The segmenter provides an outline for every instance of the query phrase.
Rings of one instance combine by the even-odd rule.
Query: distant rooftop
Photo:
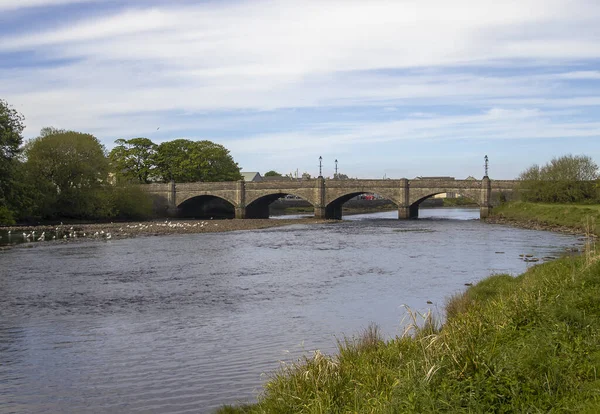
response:
[[[259,172],[243,172],[242,170],[241,174],[245,182],[258,182],[263,181],[263,177],[261,176]]]

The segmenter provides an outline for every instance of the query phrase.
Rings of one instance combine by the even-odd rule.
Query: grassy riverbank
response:
[[[501,223],[515,224],[522,227],[533,228],[545,228],[551,230],[573,231],[581,233],[585,233],[589,231],[597,236],[600,235],[600,205],[596,204],[587,205],[583,204],[553,204],[522,202],[510,202],[493,209],[493,216],[487,221]],[[594,223],[598,223],[597,227]]]
[[[414,326],[405,336],[385,342],[379,336],[375,327],[370,327],[361,337],[341,342],[338,355],[331,357],[318,353],[298,364],[285,367],[266,384],[264,393],[257,404],[240,407],[224,407],[218,413],[325,413],[518,412],[564,412],[595,413],[600,411],[600,262],[599,256],[588,254],[580,257],[565,258],[534,267],[519,277],[500,275],[489,277],[448,301],[446,323],[440,328],[430,319],[419,327]]]

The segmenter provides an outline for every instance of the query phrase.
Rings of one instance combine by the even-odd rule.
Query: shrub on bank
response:
[[[437,329],[431,321],[420,327],[414,326],[410,334],[385,342],[371,331],[358,340],[341,342],[337,356],[325,356],[319,353],[296,364],[282,368],[267,384],[257,404],[241,407],[224,407],[219,413],[333,413],[356,412],[363,413],[450,412],[600,412],[600,379],[596,376],[600,366],[600,280],[600,260],[595,256],[563,259],[535,267],[519,277],[493,276],[468,289],[465,293],[452,298],[447,305],[448,316],[444,325]]]

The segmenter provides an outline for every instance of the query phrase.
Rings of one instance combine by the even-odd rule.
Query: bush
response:
[[[153,202],[150,195],[137,186],[131,185],[121,185],[111,189],[112,194],[112,210],[110,216],[121,219],[132,219],[141,220],[151,218],[153,215]]]
[[[15,224],[15,221],[12,213],[7,207],[3,206],[0,205],[0,224],[6,225],[10,225]]]

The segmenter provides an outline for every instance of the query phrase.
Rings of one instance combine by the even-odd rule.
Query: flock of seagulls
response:
[[[61,223],[61,225],[54,228],[40,233],[34,230],[30,232],[22,232],[22,242],[39,242],[49,240],[60,240],[75,239],[83,237],[90,237],[100,239],[111,240],[113,236],[110,232],[102,230],[88,233],[78,230],[71,226],[69,228]],[[164,223],[150,223],[128,224],[118,229],[118,232],[125,235],[129,232],[140,232],[150,230],[154,228],[166,228],[184,230],[198,228],[200,229],[209,227],[211,223],[208,221],[199,221],[194,223],[190,222],[173,222],[165,219]],[[9,240],[14,237],[19,237],[10,230],[7,232]],[[213,227],[218,227],[219,223],[212,223]]]
[[[51,233],[54,234],[47,234],[45,230],[39,233],[34,230],[30,232],[21,232],[22,242],[40,242],[48,240],[64,239],[62,240],[71,239],[75,239],[79,237],[88,237],[87,232],[77,231],[72,226],[67,230],[57,226]],[[98,231],[90,235],[96,238],[103,238],[109,240],[113,237],[110,232]],[[18,237],[13,235],[11,229],[7,232],[9,241],[13,237]]]

